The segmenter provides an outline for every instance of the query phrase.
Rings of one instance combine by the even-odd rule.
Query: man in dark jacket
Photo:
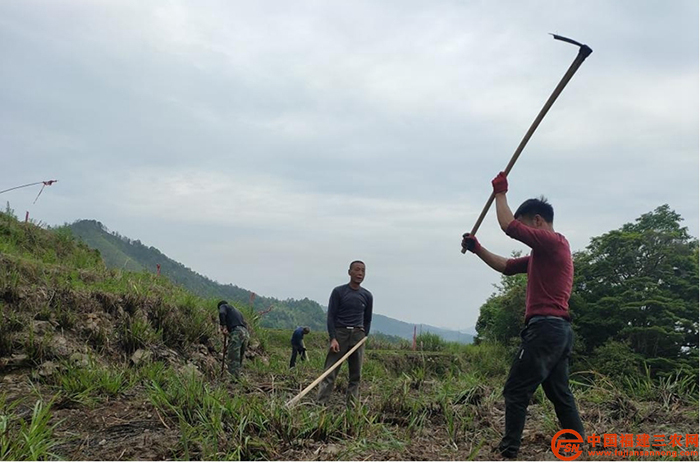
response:
[[[240,377],[240,372],[244,355],[249,341],[249,335],[246,323],[241,312],[223,300],[218,303],[220,329],[223,334],[229,336],[227,355],[227,361],[228,369],[233,379],[237,381]]]
[[[513,215],[507,203],[506,194],[508,187],[505,173],[501,172],[492,182],[495,197],[497,218],[500,226],[507,235],[529,246],[532,250],[529,256],[509,259],[492,253],[481,246],[475,236],[463,234],[462,247],[476,254],[491,268],[506,275],[527,273],[525,328],[521,333],[522,343],[512,366],[503,391],[506,406],[505,433],[497,449],[504,458],[517,458],[529,402],[537,387],[541,385],[547,397],[554,405],[558,419],[563,429],[575,430],[585,442],[584,430],[573,395],[569,387],[569,360],[573,343],[573,332],[571,327],[568,303],[572,288],[574,269],[569,244],[564,236],[554,231],[553,224],[554,210],[544,198],[526,200]],[[572,440],[576,435],[570,434]]]
[[[307,327],[297,327],[293,333],[291,340],[292,351],[292,355],[290,361],[290,368],[294,368],[295,366],[297,354],[299,354],[301,362],[307,359],[306,354],[306,350],[303,339],[304,335],[309,333],[310,329]]]
[[[325,363],[325,370],[331,367],[370,332],[373,304],[373,295],[366,289],[361,287],[365,274],[365,264],[360,260],[351,262],[348,272],[350,279],[350,283],[334,288],[330,297],[327,315],[327,325],[330,341],[330,346]],[[348,357],[349,379],[346,400],[349,405],[359,399],[359,389],[364,345]],[[322,404],[328,403],[340,366],[331,372],[321,383],[317,399]]]

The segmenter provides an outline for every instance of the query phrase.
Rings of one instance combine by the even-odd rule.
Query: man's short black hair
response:
[[[539,215],[548,223],[553,223],[554,213],[553,208],[544,196],[540,196],[539,198],[528,199],[519,206],[514,215],[514,218],[517,219],[522,216],[533,218],[537,215]]]
[[[353,265],[356,263],[360,263],[364,265],[366,264],[363,261],[359,260],[355,260],[350,263],[349,270],[351,270]]]
[[[228,304],[228,302],[224,300],[222,300],[218,302],[217,308],[219,308],[223,305]]]

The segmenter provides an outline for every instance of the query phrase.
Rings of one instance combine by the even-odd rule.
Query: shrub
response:
[[[143,348],[157,340],[157,336],[146,319],[141,316],[132,316],[126,315],[118,325],[117,330],[118,341],[123,349],[127,354],[131,354],[139,348]]]
[[[593,369],[607,376],[616,378],[640,376],[642,371],[643,360],[641,356],[637,354],[626,343],[610,340],[594,350],[591,361]]]
[[[424,351],[441,351],[445,349],[446,343],[438,334],[427,332],[428,333],[423,333],[417,336],[416,339],[417,348],[421,349]]]

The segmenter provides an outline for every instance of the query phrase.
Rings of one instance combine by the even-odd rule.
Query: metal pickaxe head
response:
[[[583,58],[585,58],[592,53],[592,49],[586,45],[578,42],[572,39],[562,36],[556,34],[550,33],[553,37],[555,39],[562,41],[579,46],[580,50],[579,53],[584,55]]]

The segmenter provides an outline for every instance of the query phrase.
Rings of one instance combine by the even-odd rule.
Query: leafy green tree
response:
[[[618,229],[594,238],[585,250],[575,255],[575,276],[574,291],[582,301],[578,310],[575,325],[586,346],[587,352],[591,353],[607,344],[611,339],[628,345],[632,352],[645,360],[654,373],[665,372],[685,366],[697,368],[698,352],[698,240],[689,235],[687,228],[680,225],[682,218],[667,205],[663,205]]]

